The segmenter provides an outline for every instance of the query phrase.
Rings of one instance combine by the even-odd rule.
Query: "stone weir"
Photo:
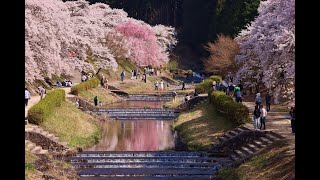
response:
[[[101,115],[105,113],[110,118],[118,120],[171,120],[177,117],[177,113],[175,110],[171,109],[155,108],[125,108],[117,109],[119,108],[110,109],[106,109],[98,108],[100,109],[95,109],[93,112],[97,114]]]
[[[130,179],[139,177],[145,179],[163,178],[166,179],[184,179],[189,180],[200,179],[204,180],[213,178],[215,174],[221,166],[220,161],[228,161],[227,159],[218,157],[209,157],[206,152],[166,151],[85,151],[80,153],[79,153],[72,157],[67,158],[76,169],[81,179],[96,179],[102,178],[113,179],[126,178]]]
[[[161,93],[157,94],[130,94],[127,99],[127,100],[132,101],[168,101],[172,100],[172,93]]]

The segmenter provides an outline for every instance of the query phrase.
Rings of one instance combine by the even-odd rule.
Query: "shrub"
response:
[[[210,101],[217,109],[224,112],[227,118],[228,119],[238,125],[243,124],[247,122],[249,122],[249,109],[244,105],[240,103],[235,102],[231,97],[226,95],[224,92],[218,91],[211,91],[210,96],[209,94]]]
[[[88,80],[72,87],[71,90],[71,94],[78,95],[78,94],[80,91],[84,91],[89,89],[94,88],[98,86],[100,82],[97,78],[92,78]]]
[[[60,89],[58,89],[47,93],[47,95],[45,97],[36,104],[29,109],[28,114],[28,121],[34,124],[39,124],[43,122],[45,118],[47,118],[51,113],[55,107],[57,107],[61,106],[61,102],[64,101],[65,101],[65,91]]]
[[[195,90],[199,93],[206,93],[210,91],[211,87],[213,81],[218,81],[218,79],[221,83],[222,79],[220,76],[210,76],[210,77],[206,79],[202,82],[199,84],[195,86]]]

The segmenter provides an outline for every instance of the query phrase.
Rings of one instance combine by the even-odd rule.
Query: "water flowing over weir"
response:
[[[173,109],[163,109],[162,106],[166,101],[170,100],[170,96],[156,97],[153,95],[132,95],[128,100],[121,103],[117,103],[110,106],[97,109],[94,113],[109,116],[106,120],[101,122],[102,132],[102,138],[99,143],[68,159],[76,169],[81,178],[86,180],[91,179],[135,180],[172,179],[190,180],[197,179],[211,179],[213,175],[217,170],[220,165],[216,162],[223,158],[209,157],[207,152],[197,152],[175,151],[176,136],[172,127],[173,121],[177,114]]]

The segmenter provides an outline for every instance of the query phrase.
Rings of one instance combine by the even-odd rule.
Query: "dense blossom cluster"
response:
[[[83,70],[90,70],[94,71],[101,67],[102,68],[116,70],[117,66],[116,58],[125,57],[138,64],[144,64],[159,65],[168,61],[168,50],[174,46],[177,42],[175,38],[174,28],[158,25],[153,27],[141,21],[133,19],[128,17],[126,12],[120,9],[112,9],[107,4],[97,3],[90,5],[86,0],[70,1],[64,2],[60,0],[25,0],[25,72],[27,81],[31,81],[55,74],[70,74],[74,69]],[[90,51],[92,56],[97,57],[98,60],[91,64],[85,61],[88,57],[88,51]],[[138,34],[132,34],[124,32],[124,29]]]
[[[259,81],[272,92],[276,104],[282,100],[289,100],[290,103],[294,103],[295,95],[295,90],[294,86],[295,82],[295,0],[268,0],[266,1],[261,1],[260,7],[258,9],[259,14],[255,20],[244,30],[240,33],[236,39],[240,45],[240,52],[236,57],[236,62],[239,64],[240,68],[236,75],[237,79],[242,79],[246,87],[256,86]]]

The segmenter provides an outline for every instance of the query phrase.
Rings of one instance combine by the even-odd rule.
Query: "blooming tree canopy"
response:
[[[290,104],[294,102],[295,94],[294,95],[295,90],[294,86],[295,82],[295,0],[268,0],[266,1],[262,1],[258,9],[259,14],[253,22],[235,38],[240,45],[240,52],[236,57],[236,61],[240,67],[240,68],[236,75],[236,79],[241,79],[244,83],[245,87],[255,86],[259,84],[256,83],[262,82],[264,86],[270,90],[273,95],[275,103],[278,103],[283,100],[289,100]]]
[[[25,81],[31,81],[47,77],[51,78],[53,74],[58,75],[62,74],[70,75],[73,69],[89,71],[90,70],[94,71],[99,68],[117,70],[117,65],[116,58],[123,57],[127,57],[132,61],[137,63],[141,61],[154,65],[162,64],[168,61],[168,49],[176,44],[174,28],[168,27],[150,26],[142,21],[133,19],[128,17],[126,12],[120,9],[112,9],[107,4],[97,3],[90,5],[86,0],[70,1],[64,2],[61,0],[25,0]],[[129,24],[127,23],[135,24],[139,30],[143,30],[148,34],[141,34],[147,36],[138,38],[122,32],[118,28]],[[88,51],[99,60],[89,63],[85,61],[88,57]],[[139,44],[139,46],[131,47],[134,43]],[[137,57],[137,55],[143,55],[143,59]],[[144,45],[151,48],[142,48]],[[111,41],[112,37],[117,37]]]

